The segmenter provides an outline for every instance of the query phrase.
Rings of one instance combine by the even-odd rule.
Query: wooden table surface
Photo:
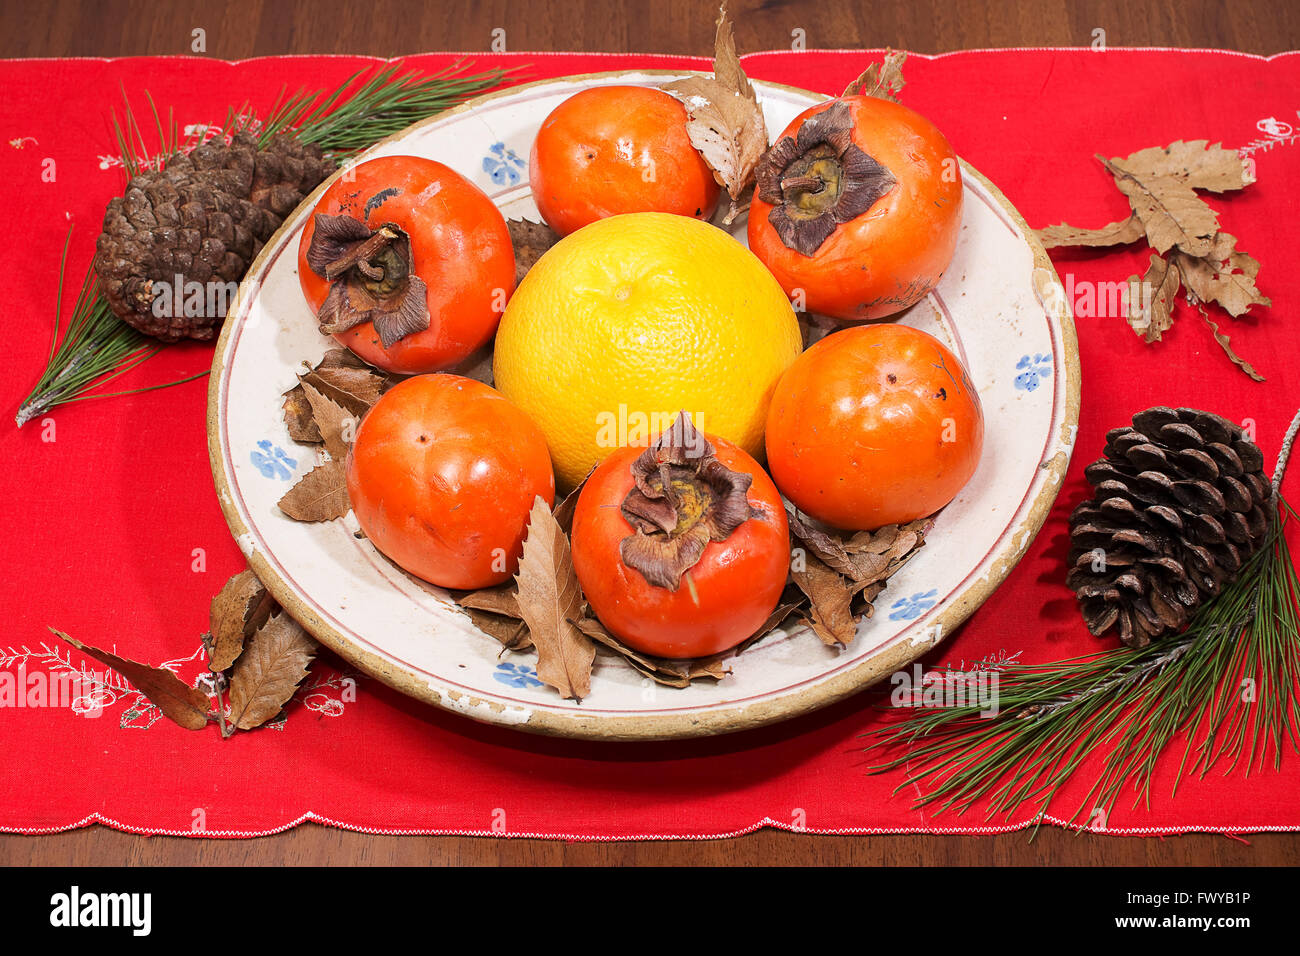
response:
[[[321,0],[293,4],[282,0],[55,0],[21,4],[8,0],[0,6],[0,57],[190,54],[192,30],[204,29],[207,56],[230,59],[289,53],[353,53],[389,56],[437,50],[486,51],[500,28],[509,49],[709,54],[716,6],[709,0],[654,0],[652,16],[645,0],[478,0],[474,4],[441,0]],[[0,862],[11,865],[268,864],[686,864],[999,865],[1053,863],[1079,865],[1300,865],[1300,835],[1259,833],[1242,840],[1208,834],[1150,839],[1074,834],[1048,828],[1031,843],[1025,834],[985,837],[894,836],[828,837],[765,831],[733,840],[583,844],[519,839],[379,837],[306,824],[282,835],[249,840],[146,839],[100,827],[45,837],[0,836]],[[808,47],[895,47],[923,53],[997,46],[1088,46],[1100,27],[1109,46],[1210,47],[1269,54],[1300,46],[1300,4],[1241,0],[1230,5],[1208,0],[989,0],[887,0],[868,4],[857,0],[731,0],[739,50],[788,48],[795,30],[802,30]]]

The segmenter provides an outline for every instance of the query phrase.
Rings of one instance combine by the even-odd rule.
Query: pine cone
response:
[[[1095,496],[1079,505],[1070,516],[1071,553],[1067,584],[1076,590],[1085,622],[1095,636],[1117,624],[1122,643],[1137,648],[1186,626],[1195,610],[1229,583],[1266,536],[1272,489],[1263,472],[1263,454],[1237,425],[1209,412],[1183,408],[1153,407],[1134,416],[1133,425],[1108,432],[1105,456],[1084,469]]]
[[[282,136],[261,150],[252,136],[239,133],[229,145],[215,140],[169,160],[164,170],[143,172],[131,179],[123,196],[109,202],[93,263],[113,312],[141,332],[167,342],[188,338],[212,340],[233,297],[229,283],[238,283],[261,248],[287,215],[333,170],[319,148]],[[202,308],[197,288],[186,284],[198,282],[202,288]]]

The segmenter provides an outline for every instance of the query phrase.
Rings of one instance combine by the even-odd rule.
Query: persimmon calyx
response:
[[[317,214],[314,220],[315,231],[306,256],[307,265],[317,274],[331,283],[328,295],[317,316],[322,334],[338,334],[368,321],[372,322],[384,348],[388,348],[406,336],[429,328],[431,319],[427,303],[427,286],[416,273],[409,236],[394,223],[385,223],[374,230],[352,216]]]
[[[709,542],[726,540],[741,524],[756,514],[746,497],[753,475],[729,469],[717,459],[715,447],[696,429],[687,413],[682,412],[662,435],[631,464],[635,484],[621,503],[621,513],[636,531],[620,541],[620,555],[625,565],[640,572],[651,585],[675,591],[680,587],[682,576],[700,561]]]
[[[756,168],[756,191],[759,198],[773,206],[767,218],[785,246],[806,256],[812,256],[839,225],[864,214],[898,182],[892,172],[851,141],[854,126],[848,102],[838,99],[831,107],[805,120],[794,137],[786,136],[776,142],[764,155]]]

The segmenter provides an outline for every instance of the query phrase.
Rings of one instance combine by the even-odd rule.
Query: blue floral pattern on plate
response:
[[[1042,380],[1051,376],[1052,372],[1052,356],[1036,352],[1032,357],[1027,354],[1021,357],[1016,365],[1016,369],[1022,371],[1014,380],[1014,387],[1019,390],[1032,392],[1038,388]]]
[[[279,446],[274,446],[270,440],[262,440],[257,443],[258,449],[251,452],[250,458],[252,463],[265,478],[277,478],[283,481],[289,480],[297,466],[297,460],[289,457]]]
[[[511,149],[507,148],[503,142],[497,142],[490,147],[489,154],[482,159],[482,167],[484,172],[488,173],[493,183],[497,185],[514,185],[520,181],[522,169],[526,166],[526,162]]]
[[[899,599],[892,604],[889,620],[911,620],[920,616],[922,612],[934,606],[937,602],[937,589],[932,589],[925,592],[917,592],[908,597]]]
[[[542,681],[538,679],[535,669],[528,665],[509,662],[503,662],[498,664],[493,675],[497,681],[511,687],[524,688],[542,686]]]

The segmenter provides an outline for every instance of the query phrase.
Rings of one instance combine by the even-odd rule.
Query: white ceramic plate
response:
[[[563,700],[536,679],[533,653],[506,654],[442,593],[403,574],[365,541],[354,538],[355,519],[305,525],[282,516],[275,504],[297,478],[316,465],[318,453],[290,441],[282,419],[282,395],[305,360],[314,364],[333,343],[320,334],[299,289],[295,250],[316,195],[290,216],[256,259],[231,310],[218,343],[210,386],[208,427],[211,462],[223,512],[248,562],[277,598],[314,636],[360,668],[412,696],[479,720],[550,734],[599,739],[658,739],[730,732],[794,716],[852,694],[922,655],[979,606],[1024,554],[1051,507],[1068,463],[1078,417],[1079,373],[1074,327],[1050,261],[1020,216],[993,185],[966,165],[964,216],[956,257],[934,293],[900,320],[939,336],[960,356],[977,385],[987,422],[983,456],[973,480],[940,515],[925,547],[893,578],[848,650],[830,650],[808,631],[794,624],[737,657],[727,678],[679,690],[655,685],[614,657],[598,653],[591,694],[580,704]],[[365,155],[414,154],[442,160],[481,186],[508,216],[538,218],[527,185],[526,159],[540,121],[564,98],[585,87],[622,83],[656,85],[682,73],[618,72],[549,80],[490,94],[393,136]],[[775,136],[801,111],[827,96],[756,81],[770,134]]]

